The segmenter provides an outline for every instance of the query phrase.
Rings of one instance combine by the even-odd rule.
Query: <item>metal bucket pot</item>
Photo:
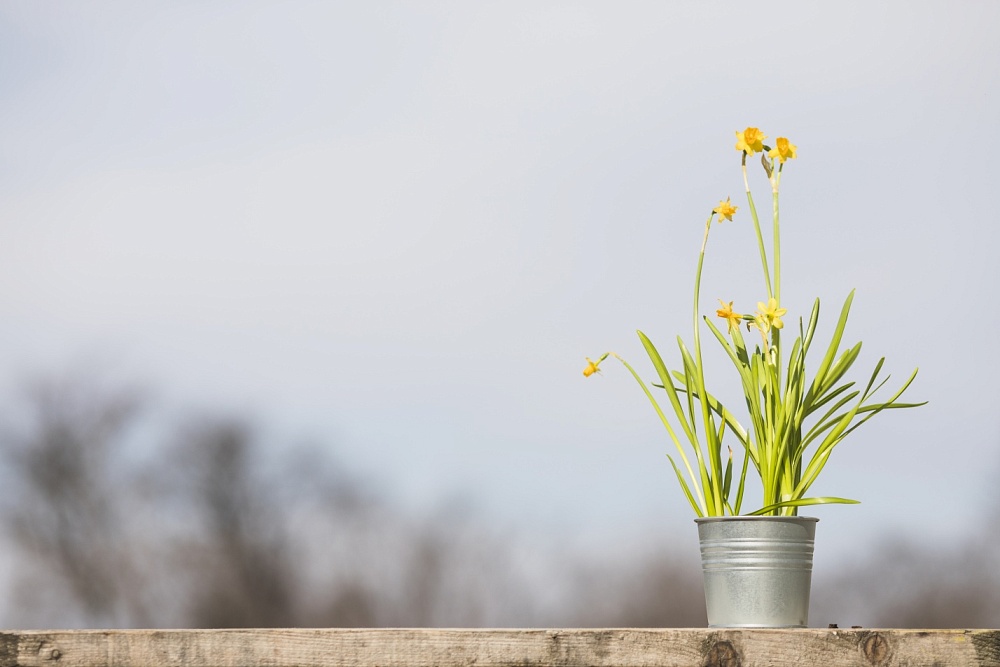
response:
[[[807,626],[816,517],[713,517],[696,519],[699,533],[709,627],[784,628]]]

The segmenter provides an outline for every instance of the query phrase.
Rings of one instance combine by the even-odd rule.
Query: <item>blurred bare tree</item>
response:
[[[420,520],[391,509],[364,485],[343,471],[321,447],[261,446],[257,430],[241,419],[210,418],[187,421],[171,439],[148,433],[135,391],[103,391],[80,380],[38,383],[27,396],[29,418],[7,429],[0,443],[0,475],[9,480],[0,494],[0,510],[11,542],[17,547],[18,626],[179,627],[372,626],[478,625],[504,614],[504,604],[530,615],[529,597],[489,532],[476,529],[460,512]],[[137,456],[130,434],[146,430],[145,454]]]
[[[677,559],[672,549],[665,549],[657,553],[644,553],[638,558],[624,556],[616,562],[600,562],[580,571],[575,575],[579,578],[572,592],[573,599],[571,624],[583,627],[698,627],[706,624],[705,599],[699,563]]]
[[[903,628],[979,628],[1000,626],[1000,576],[996,569],[997,544],[995,536],[986,535],[979,538],[964,540],[947,548],[899,540],[885,541],[858,562],[844,565],[839,573],[816,589],[814,612],[818,610],[821,618],[847,625],[860,624],[870,627]]]
[[[446,512],[418,518],[383,501],[370,484],[344,471],[322,446],[284,447],[241,418],[201,418],[167,428],[146,418],[150,405],[132,388],[102,389],[87,381],[37,382],[0,436],[0,524],[5,528],[15,589],[9,616],[18,627],[532,626],[677,627],[705,625],[704,600],[696,552],[678,559],[670,546],[653,550],[622,546],[615,555],[589,560],[579,553],[561,553],[557,543],[541,543],[487,528],[457,499]],[[902,542],[887,543],[815,588],[813,621],[888,627],[983,627],[1000,625],[1000,578],[993,563],[1000,546],[1000,520],[980,537],[940,552]]]
[[[100,625],[114,626],[129,622],[143,624],[149,620],[148,611],[136,592],[141,589],[142,572],[124,546],[130,541],[123,518],[129,497],[129,481],[119,462],[128,443],[127,432],[141,404],[132,390],[98,394],[72,380],[64,382],[38,382],[31,387],[20,428],[9,428],[3,439],[4,484],[3,511],[13,538],[24,554],[19,563],[25,570],[15,593],[19,606],[31,609],[57,603],[69,616]]]
[[[296,574],[287,526],[281,515],[289,508],[273,486],[274,480],[260,474],[253,458],[252,437],[248,425],[234,421],[222,421],[189,428],[175,447],[164,476],[174,483],[163,487],[163,497],[172,499],[175,511],[186,519],[185,530],[172,545],[179,571],[189,574],[188,612],[191,624],[200,627],[265,627],[296,624],[297,609],[294,590]]]

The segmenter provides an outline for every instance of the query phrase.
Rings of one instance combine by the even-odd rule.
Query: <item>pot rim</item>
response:
[[[725,522],[738,521],[777,521],[782,522],[793,521],[818,522],[820,518],[805,516],[723,516],[719,517],[700,517],[693,519],[697,523]]]

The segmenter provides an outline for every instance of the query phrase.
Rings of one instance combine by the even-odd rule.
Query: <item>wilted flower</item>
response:
[[[733,330],[733,329],[738,327],[742,319],[742,315],[738,313],[733,312],[732,307],[733,302],[731,301],[727,304],[720,299],[719,302],[723,308],[718,309],[716,314],[719,317],[727,320],[728,328],[730,334]]]
[[[719,205],[713,209],[713,213],[718,214],[720,223],[724,219],[732,221],[732,217],[738,208],[730,203],[730,198],[724,201],[720,201]]]
[[[585,359],[588,361],[586,368],[583,371],[583,375],[587,377],[600,372],[598,365],[601,361],[596,362],[592,361],[589,357]]]

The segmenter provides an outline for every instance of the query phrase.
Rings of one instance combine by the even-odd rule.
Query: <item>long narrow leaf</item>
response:
[[[827,372],[825,377],[813,397],[822,395],[837,383],[849,370],[860,354],[862,343],[859,342],[847,350],[839,357],[837,361]]]
[[[829,346],[826,353],[823,358],[815,376],[813,386],[807,394],[806,401],[807,406],[812,400],[812,399],[820,394],[819,388],[825,381],[826,375],[836,356],[844,331],[855,292],[852,290],[845,301],[842,311]]]
[[[681,347],[684,377],[684,384],[686,387],[697,386],[698,372],[693,360],[687,353],[682,342],[678,336],[678,342]],[[685,396],[687,403],[688,415],[691,425],[692,431],[698,432],[697,424],[698,422],[695,412],[694,399],[695,392],[688,391]]]
[[[831,416],[838,410],[858,396],[861,391],[855,390],[839,400],[835,405],[831,407],[825,415],[811,428],[803,439],[803,447],[807,446],[817,437],[824,432],[831,428],[845,416],[847,412]]]
[[[695,500],[688,485],[673,459],[668,453],[667,457],[671,464],[682,489],[698,517],[703,517],[704,513],[699,505]]]
[[[746,476],[748,469],[748,465],[751,457],[745,454],[740,480],[737,491],[737,496],[733,513],[733,515],[739,515],[742,503],[744,493]],[[751,448],[747,447],[745,451],[749,452]]]
[[[858,414],[866,413],[866,416],[857,423],[845,431],[842,437],[846,437],[848,435],[881,411],[887,409],[895,409],[917,407],[927,404],[926,401],[919,403],[894,403],[896,397],[897,399],[915,378],[918,370],[915,370],[903,387],[887,402],[863,406],[858,410]]]
[[[682,459],[694,485],[695,491],[704,505],[704,499],[689,461],[680,442],[675,433],[669,421],[652,394],[646,384],[630,364],[620,357],[616,355],[614,356],[623,364],[640,386],[663,424]],[[695,447],[698,456],[699,468],[703,471],[704,467],[700,455],[700,448]]]
[[[802,336],[803,342],[803,356],[807,353],[814,335],[818,321],[820,306],[820,300],[817,298],[814,303],[809,319],[805,334]]]
[[[713,415],[706,402],[699,401],[701,415],[703,421],[710,472],[711,485],[705,487],[705,500],[712,499],[708,504],[708,509],[711,515],[721,515],[723,511],[723,503],[721,483],[723,474],[721,460],[721,444],[716,438],[716,432]],[[696,330],[695,345],[698,350],[697,361],[690,355],[680,336],[677,341],[684,360],[685,373],[690,373],[697,383],[700,396],[706,393],[703,370],[700,366],[701,360],[699,337]],[[688,393],[689,400],[692,394]]]
[[[849,382],[847,383],[827,392],[818,400],[813,402],[805,412],[804,416],[807,416],[816,410],[822,407],[831,400],[843,392],[854,386],[855,382]]]
[[[727,463],[724,474],[723,482],[722,497],[724,502],[728,507],[728,501],[731,487],[733,462],[732,450],[730,449]],[[726,422],[721,420],[718,436],[718,440],[721,444],[723,440]]]
[[[636,331],[639,337],[668,395],[669,400],[688,440],[693,444],[697,444],[697,439],[685,416],[668,371],[659,353],[654,345],[642,331]]]
[[[812,498],[803,498],[775,503],[761,508],[748,514],[748,516],[757,516],[766,514],[775,510],[787,507],[798,507],[825,504],[859,504],[860,501],[850,499],[834,497],[816,497]]]
[[[751,457],[756,461],[756,449],[751,448],[752,444],[748,432],[730,411],[709,392],[705,397],[711,409],[724,420],[726,424],[733,432],[745,449],[751,453]],[[680,383],[679,391],[687,392],[688,390],[685,384],[685,376],[677,371],[673,371],[674,378]],[[698,394],[696,387],[690,390],[698,400],[702,400]]]

